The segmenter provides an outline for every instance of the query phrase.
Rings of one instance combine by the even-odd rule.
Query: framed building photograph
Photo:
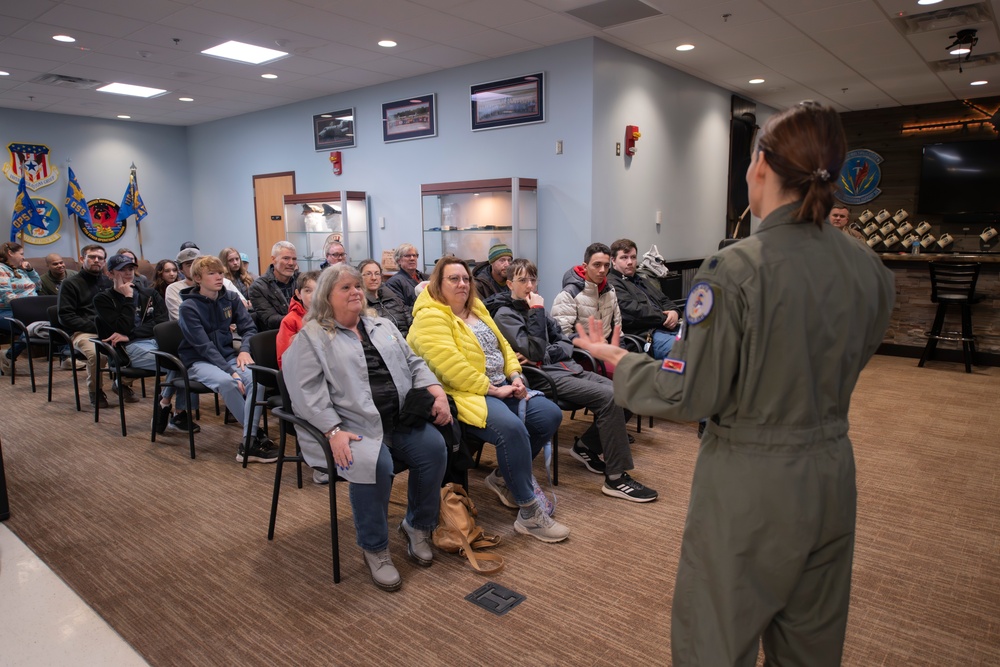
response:
[[[382,104],[383,139],[385,143],[431,137],[437,135],[435,94],[428,94]]]
[[[478,84],[471,86],[471,118],[473,131],[544,122],[544,113],[543,72],[501,80]]]
[[[315,151],[337,150],[355,147],[354,108],[320,114],[313,116],[313,128]]]

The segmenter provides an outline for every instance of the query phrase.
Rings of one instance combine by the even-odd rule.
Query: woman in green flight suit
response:
[[[636,413],[687,421],[711,416],[697,459],[673,601],[671,639],[674,666],[754,665],[761,639],[769,665],[840,665],[848,610],[856,508],[855,471],[847,418],[851,395],[859,374],[882,341],[894,300],[893,276],[871,250],[826,224],[847,146],[837,112],[820,104],[804,102],[771,118],[765,125],[747,173],[751,211],[762,220],[755,234],[705,260],[687,300],[683,328],[669,357],[661,362],[622,350],[580,331],[577,344],[601,359],[617,364],[614,381],[616,401]]]

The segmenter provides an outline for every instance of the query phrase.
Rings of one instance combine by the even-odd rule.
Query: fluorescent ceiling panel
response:
[[[203,54],[223,59],[257,65],[273,61],[288,56],[287,52],[252,45],[232,40],[200,52]]]
[[[102,92],[146,98],[156,97],[166,92],[166,90],[142,86],[120,83],[111,83],[97,89],[98,92]]]

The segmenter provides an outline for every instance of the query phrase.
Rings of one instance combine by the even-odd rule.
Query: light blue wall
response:
[[[255,238],[252,175],[294,170],[298,193],[359,189],[370,194],[374,256],[407,240],[422,248],[420,185],[426,183],[519,176],[538,179],[539,244],[545,254],[541,264],[542,294],[554,295],[559,287],[559,276],[574,261],[590,235],[593,80],[591,76],[594,40],[579,41],[192,127],[190,131],[190,159],[197,238],[202,247],[217,248]],[[546,75],[546,123],[480,132],[471,132],[469,88],[473,84],[542,71]],[[438,134],[435,138],[383,144],[381,130],[381,103],[429,93],[436,93]],[[314,152],[311,130],[312,115],[354,106],[357,147],[343,150],[343,175],[333,176],[327,152]],[[564,154],[555,155],[555,141],[564,140]],[[385,229],[378,229],[377,218],[385,217]]]
[[[60,171],[57,182],[28,194],[46,199],[55,205],[63,216],[60,240],[48,245],[28,245],[25,255],[33,257],[56,252],[68,257],[77,257],[73,227],[63,204],[67,187],[67,159],[72,160],[72,167],[87,199],[105,198],[120,203],[128,183],[129,167],[132,162],[136,163],[140,193],[150,213],[142,224],[144,255],[152,261],[176,255],[179,244],[193,235],[190,176],[187,172],[188,154],[186,128],[56,114],[0,109],[0,148],[5,163],[11,159],[7,147],[11,142],[44,144],[50,148],[50,160]],[[6,241],[17,187],[5,178],[0,180],[0,211],[4,215],[3,236]],[[126,246],[139,251],[134,218],[130,218],[124,237],[106,246],[110,251]],[[91,242],[81,233],[79,238],[81,247]]]

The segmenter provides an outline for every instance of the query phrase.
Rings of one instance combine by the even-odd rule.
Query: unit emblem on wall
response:
[[[20,143],[10,143],[8,147],[10,161],[4,164],[3,171],[7,178],[14,183],[19,183],[23,173],[27,188],[33,191],[57,181],[59,173],[57,168],[49,163],[49,148],[44,145],[40,145]]]
[[[126,228],[126,220],[118,221],[119,205],[111,200],[103,199],[94,199],[87,202],[91,217],[91,221],[78,219],[80,230],[91,240],[102,243],[110,243],[119,239],[124,235]]]
[[[39,245],[45,245],[53,243],[59,240],[61,236],[59,230],[61,223],[61,215],[58,209],[46,199],[35,197],[32,200],[39,215],[43,220],[46,226],[44,229],[28,224],[22,232],[21,238],[24,242]]]
[[[881,171],[879,165],[883,160],[881,156],[873,151],[866,149],[857,149],[848,152],[839,178],[837,198],[844,203],[850,205],[864,204],[871,201],[882,193],[878,187],[881,177]]]

